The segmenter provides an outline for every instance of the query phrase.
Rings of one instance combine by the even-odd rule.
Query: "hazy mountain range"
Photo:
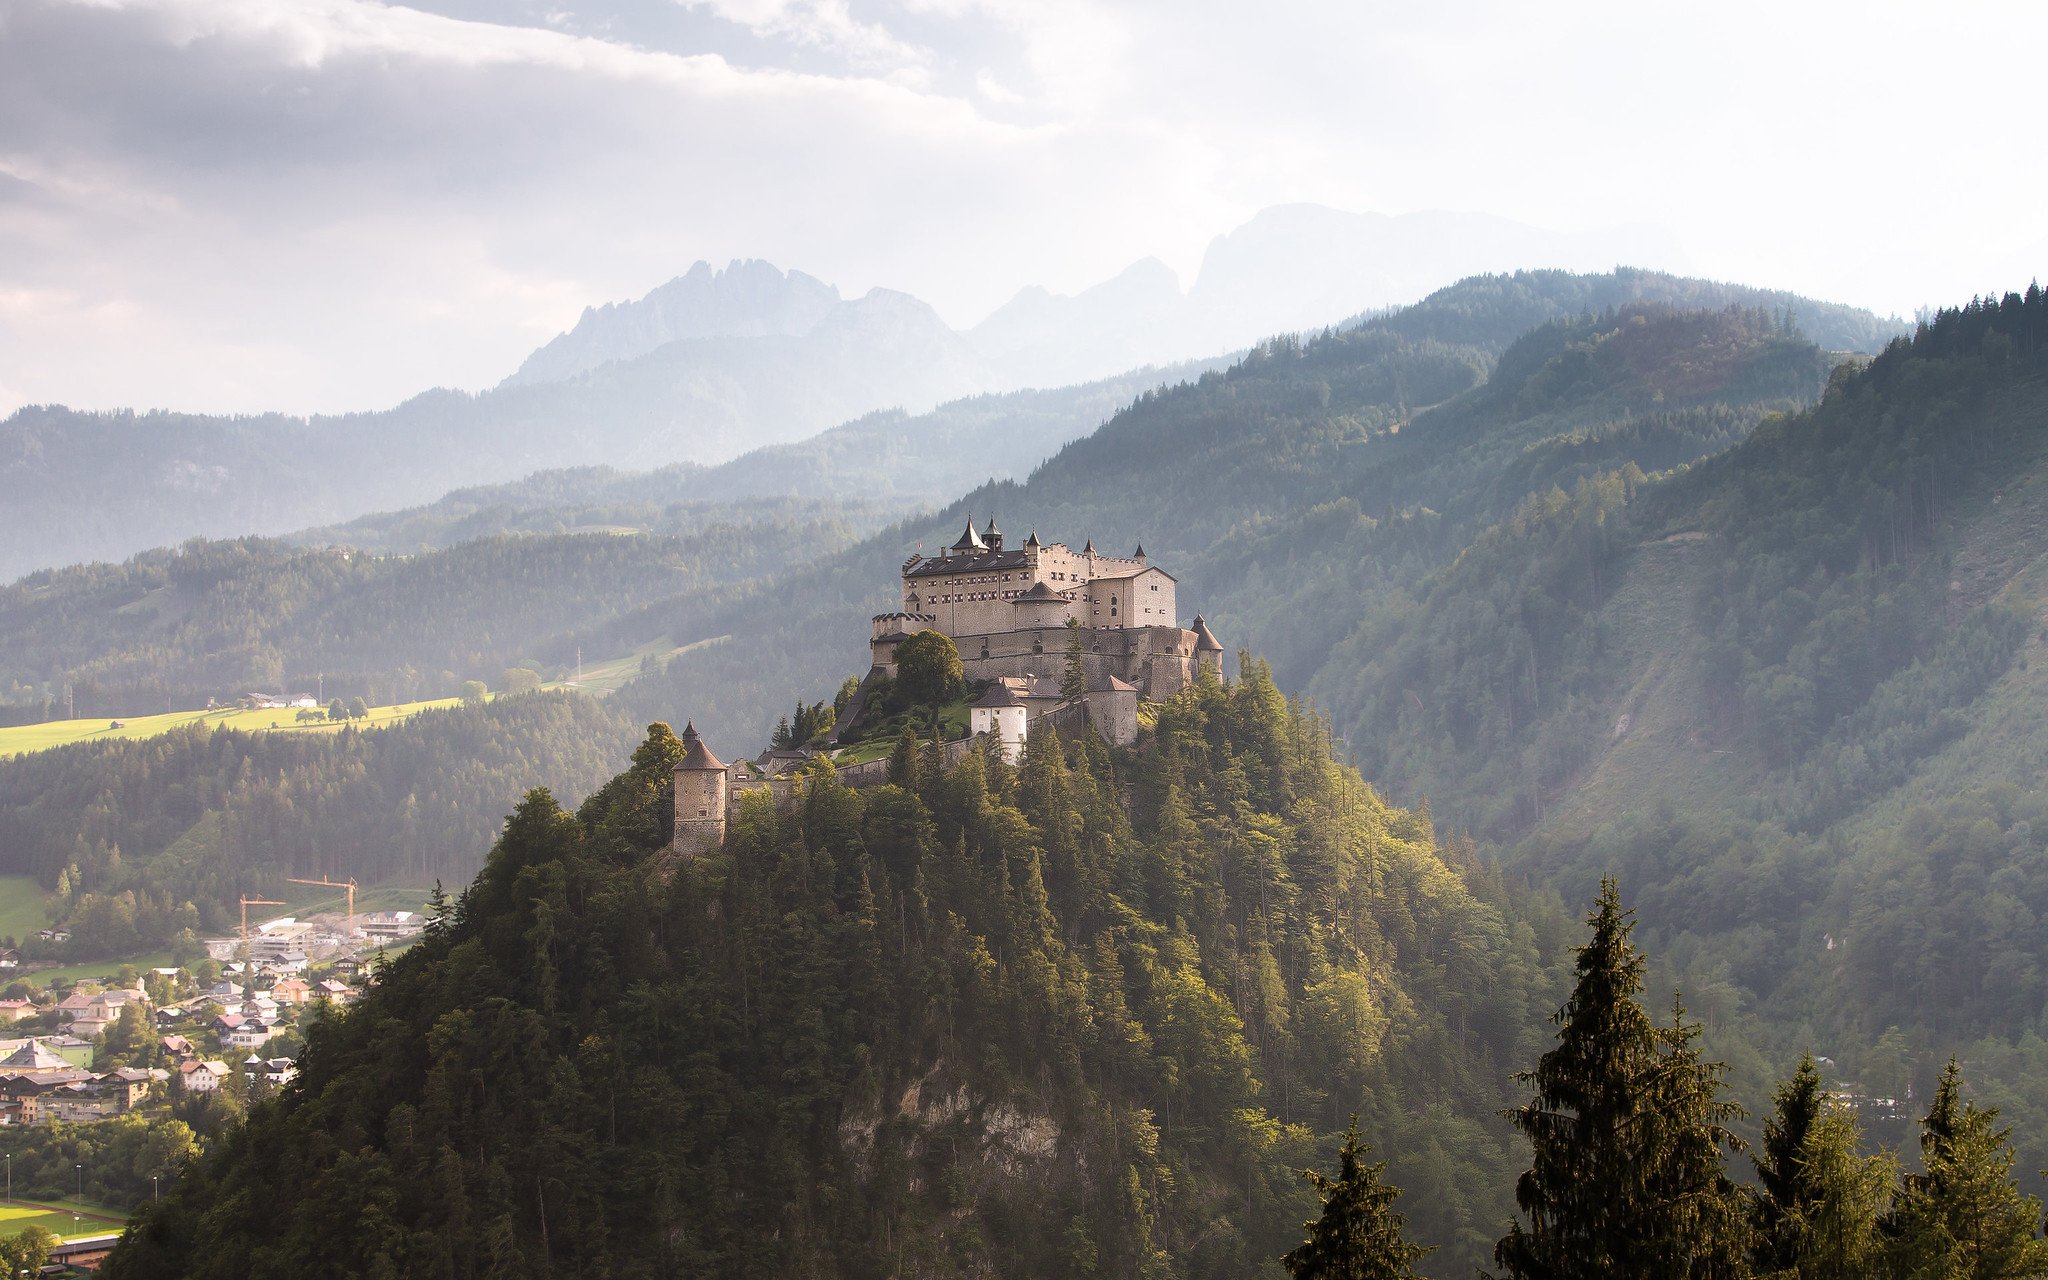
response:
[[[89,413],[31,405],[0,424],[0,576],[89,559],[112,559],[189,537],[277,533],[425,503],[459,487],[507,482],[540,470],[600,465],[641,470],[682,463],[712,465],[888,409],[916,415],[971,394],[1088,382],[1142,367],[1225,353],[1277,331],[1319,327],[1414,297],[1455,276],[1538,264],[1583,268],[1674,257],[1674,249],[1640,233],[1562,236],[1479,215],[1420,214],[1394,218],[1294,205],[1266,211],[1213,243],[1191,288],[1151,259],[1072,297],[1029,288],[970,330],[955,330],[919,299],[881,288],[849,300],[821,280],[756,261],[693,268],[637,300],[588,309],[573,328],[536,350],[500,386],[477,393],[434,389],[385,411],[325,417],[193,415],[164,410]],[[1098,419],[1063,425],[1049,434],[1053,446],[1093,426]],[[981,478],[1015,473],[992,465]]]

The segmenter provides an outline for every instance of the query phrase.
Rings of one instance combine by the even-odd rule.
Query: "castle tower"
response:
[[[725,837],[728,781],[726,767],[703,744],[692,723],[688,723],[681,737],[686,752],[674,771],[675,822],[672,848],[677,855],[688,858],[719,848]]]
[[[1198,664],[1220,679],[1222,671],[1223,648],[1203,618],[1197,614],[1191,629],[1195,633],[1194,656]]]

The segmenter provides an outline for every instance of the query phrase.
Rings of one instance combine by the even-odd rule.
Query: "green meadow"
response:
[[[359,727],[381,727],[396,723],[424,710],[455,705],[458,699],[442,699],[371,708],[369,718],[343,722],[313,721],[299,723],[296,709],[188,711],[120,719],[120,729],[109,719],[76,719],[0,728],[0,758],[84,742],[118,739],[148,739],[190,726],[227,727],[249,731],[307,733],[337,733],[346,723]]]

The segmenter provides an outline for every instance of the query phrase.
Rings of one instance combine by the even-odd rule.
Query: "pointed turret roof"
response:
[[[1063,604],[1067,603],[1067,598],[1054,591],[1047,583],[1040,581],[1012,601],[1013,605],[1021,605],[1048,601]]]
[[[1092,556],[1096,553],[1091,537],[1086,542],[1082,554]]]
[[[1028,548],[1036,548],[1041,546],[1041,542],[1036,538],[1035,527],[1028,535],[1024,545]]]
[[[1145,559],[1145,552],[1140,542],[1136,547],[1134,558],[1141,560]]]
[[[1025,705],[1016,693],[1007,685],[999,681],[989,687],[989,689],[971,705],[980,708],[995,708],[1019,706]]]
[[[951,549],[958,552],[977,551],[986,550],[986,545],[976,531],[970,514],[963,533],[958,541],[953,545]]]
[[[983,532],[984,542],[1001,535],[998,528],[996,519],[992,514],[986,528]]]
[[[676,772],[689,771],[713,772],[724,770],[727,766],[713,755],[704,744],[694,728],[693,722],[688,722],[681,737],[686,753],[676,767]]]
[[[1195,650],[1200,651],[1214,651],[1221,652],[1223,648],[1207,625],[1202,616],[1197,615],[1193,622],[1192,629],[1196,635]]]

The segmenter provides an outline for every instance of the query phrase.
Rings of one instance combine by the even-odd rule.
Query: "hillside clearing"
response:
[[[297,722],[295,709],[185,711],[126,719],[117,722],[103,718],[66,720],[0,728],[0,758],[90,741],[151,739],[189,726],[226,727],[255,732],[333,733],[348,725],[373,728],[390,726],[425,710],[456,705],[460,699],[450,698],[371,708],[368,718],[339,722],[319,721]]]

